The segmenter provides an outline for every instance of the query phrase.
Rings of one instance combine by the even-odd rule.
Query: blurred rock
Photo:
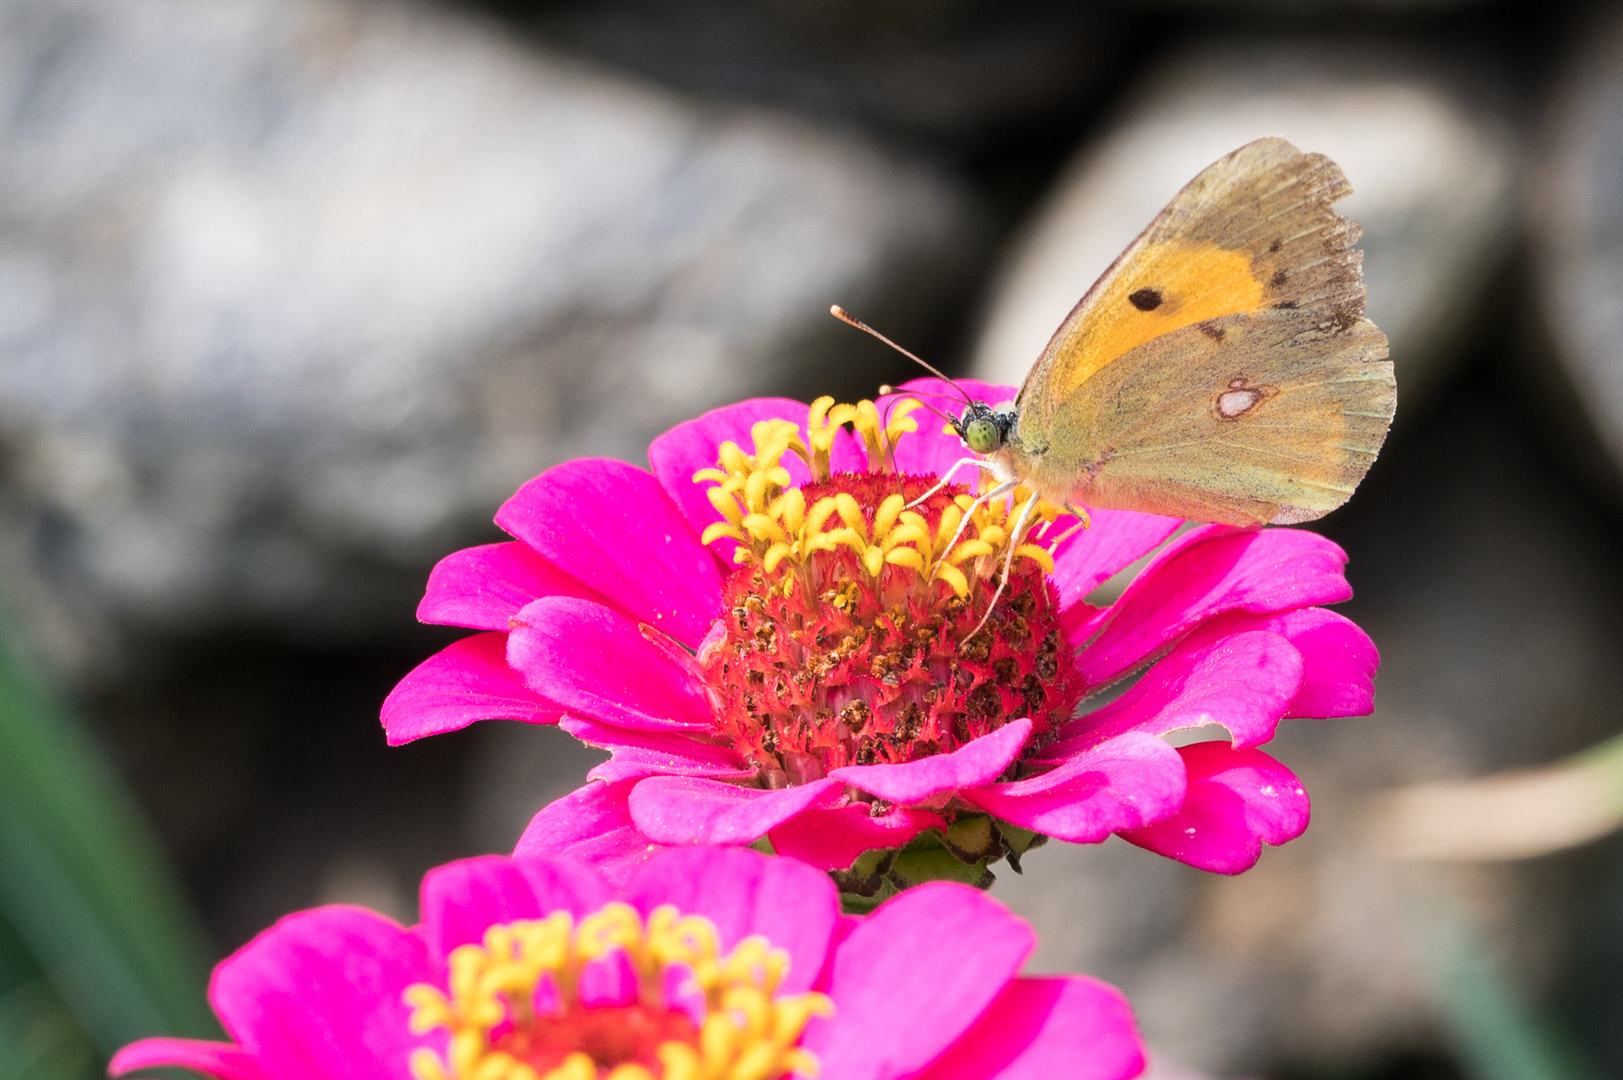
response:
[[[460,824],[472,850],[510,852],[538,809],[579,789],[589,771],[607,759],[607,753],[584,744],[558,728],[516,723],[482,724],[467,769]]]
[[[1424,425],[1400,433],[1353,502],[1323,523],[1350,553],[1349,576],[1359,596],[1339,609],[1367,630],[1383,653],[1374,717],[1285,722],[1266,750],[1300,774],[1313,801],[1314,823],[1303,837],[1265,853],[1255,869],[1233,878],[1204,874],[1115,841],[1093,848],[1051,844],[1025,859],[1025,876],[1002,875],[994,891],[1034,923],[1043,941],[1035,965],[1048,970],[1085,970],[1116,982],[1131,996],[1148,1039],[1174,1060],[1209,1075],[1358,1075],[1414,1055],[1439,1061],[1447,1051],[1438,1002],[1442,986],[1428,958],[1430,925],[1439,913],[1468,919],[1493,946],[1528,1000],[1539,1002],[1570,958],[1589,950],[1571,916],[1584,851],[1520,862],[1470,865],[1398,861],[1379,849],[1371,811],[1381,791],[1420,781],[1456,779],[1558,760],[1623,729],[1623,673],[1614,660],[1623,648],[1623,589],[1611,523],[1592,514],[1571,478],[1548,470],[1516,383],[1493,383],[1479,366],[1437,400]]]
[[[1526,206],[1542,328],[1568,383],[1558,403],[1560,411],[1582,410],[1582,419],[1566,415],[1581,428],[1579,443],[1595,436],[1612,467],[1603,478],[1617,489],[1617,467],[1623,467],[1623,167],[1623,19],[1613,13],[1588,27],[1575,54],[1569,60],[1549,104]]]
[[[1283,135],[1304,150],[1323,152],[1342,165],[1355,190],[1337,208],[1363,225],[1370,317],[1389,335],[1402,401],[1410,408],[1441,379],[1459,355],[1469,321],[1479,313],[1480,294],[1506,252],[1511,233],[1517,169],[1517,139],[1480,87],[1492,73],[1472,72],[1454,60],[1402,48],[1307,41],[1200,46],[1166,62],[1140,85],[1120,119],[1080,151],[1003,262],[973,367],[980,377],[1019,385],[1053,332],[1086,289],[1179,189],[1209,163],[1256,137]]]
[[[907,138],[955,155],[984,156],[995,170],[997,151],[1016,137],[1073,128],[1078,113],[1130,54],[1121,48],[1123,14],[1106,6],[1058,0],[824,0],[690,0],[677,4],[653,0],[563,0],[542,6],[508,2],[507,8],[533,10],[539,28],[575,48],[701,94],[774,104]]]
[[[650,435],[723,400],[850,379],[850,332],[826,316],[836,300],[905,327],[952,298],[979,240],[977,217],[954,183],[866,144],[763,112],[705,106],[541,50],[521,48],[481,21],[394,5],[334,0],[6,0],[0,3],[0,434],[10,458],[4,491],[15,558],[36,574],[36,632],[45,635],[56,610],[58,661],[103,673],[109,660],[90,626],[192,631],[245,620],[324,634],[381,631],[408,615],[431,559],[480,529],[516,484],[562,458],[596,454],[642,459]]]
[[[1414,16],[1445,17],[1463,9],[1486,6],[1484,0],[1134,0],[1133,7],[1158,13],[1213,14],[1232,18],[1238,13],[1286,18],[1298,23],[1345,20],[1350,16],[1369,18]]]

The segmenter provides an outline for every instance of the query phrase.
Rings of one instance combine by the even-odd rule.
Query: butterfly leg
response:
[[[965,465],[985,465],[984,461],[976,457],[966,457],[958,460],[949,468],[937,484],[932,487],[923,494],[906,505],[905,509],[911,509],[923,503],[950,483],[957,470]]]
[[[1018,486],[1018,481],[1012,480],[1002,482],[975,499],[964,512],[956,530],[948,544],[942,550],[942,560],[956,546],[969,524],[975,511],[993,499],[1003,496]]]
[[[1052,554],[1056,551],[1059,544],[1079,530],[1089,529],[1091,525],[1091,518],[1087,511],[1073,506],[1068,501],[1064,505],[1064,509],[1078,519],[1076,523],[1065,530],[1048,545],[1048,551]]]
[[[1008,549],[998,586],[987,606],[985,614],[965,641],[974,636],[985,626],[1003,593],[1007,587],[1012,570],[1012,566],[1021,535],[1040,500],[1040,496],[1034,494],[1023,504],[1008,538]]]

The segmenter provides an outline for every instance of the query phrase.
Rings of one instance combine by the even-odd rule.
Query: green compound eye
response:
[[[964,426],[964,441],[970,450],[978,454],[986,454],[995,451],[1002,444],[1002,435],[998,424],[989,419],[977,418]]]

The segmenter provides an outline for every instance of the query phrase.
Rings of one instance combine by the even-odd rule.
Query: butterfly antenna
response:
[[[952,380],[938,369],[888,338],[852,315],[839,305],[831,305],[830,311],[833,316],[851,326],[867,333],[918,364],[926,370],[950,385],[962,396],[966,404],[973,404],[972,398]]]
[[[905,390],[889,384],[881,384],[878,388],[878,392],[881,396],[896,394],[911,396],[926,395],[954,400],[958,400],[953,395],[937,391],[920,389],[911,389]]]
[[[957,431],[960,422],[926,402],[914,398],[919,406],[924,408],[937,416]],[[902,401],[913,397],[915,391],[901,391],[901,395],[887,404],[883,419],[884,424],[888,426],[890,412]],[[897,392],[894,387],[884,385],[879,388],[879,392],[882,396]]]

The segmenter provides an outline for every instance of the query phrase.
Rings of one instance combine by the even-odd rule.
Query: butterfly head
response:
[[[1005,403],[994,408],[983,402],[971,402],[958,420],[953,422],[954,429],[967,448],[978,455],[989,455],[1004,447],[1012,436],[1017,418],[1014,402]]]

